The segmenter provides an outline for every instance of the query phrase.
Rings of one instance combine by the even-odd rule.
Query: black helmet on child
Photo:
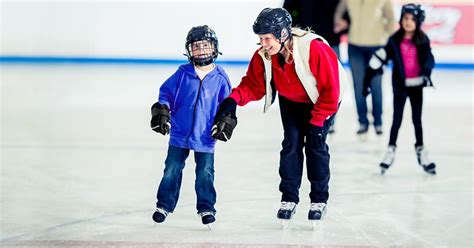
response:
[[[192,28],[188,33],[185,46],[186,52],[185,56],[187,56],[189,61],[195,65],[200,66],[205,66],[210,64],[214,62],[217,58],[220,53],[218,49],[218,40],[215,31],[210,28],[206,25],[198,26]],[[212,46],[210,49],[212,50],[209,56],[201,57],[194,57],[192,54],[193,49],[192,46],[193,43],[199,41],[209,41]]]
[[[425,12],[421,7],[421,5],[412,3],[409,4],[406,4],[402,6],[401,14],[400,19],[400,24],[402,20],[404,15],[404,14],[409,13],[413,15],[416,23],[416,27],[419,28],[424,21],[425,19]]]
[[[272,33],[275,37],[281,43],[285,42],[291,34],[291,30],[292,20],[291,16],[287,10],[283,8],[264,8],[260,13],[255,21],[253,25],[253,29],[254,33],[260,35],[265,34]]]

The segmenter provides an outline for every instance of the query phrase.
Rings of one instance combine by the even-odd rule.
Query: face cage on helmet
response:
[[[206,39],[196,40],[187,43],[186,46],[186,51],[188,59],[190,62],[197,66],[205,66],[210,64],[214,62],[216,59],[218,55],[217,41],[213,39],[207,38]],[[207,55],[205,56],[196,57],[192,55],[193,50],[192,47],[193,43],[198,42],[201,41],[207,41],[213,46],[208,48],[203,49]],[[203,48],[198,48],[201,49]]]

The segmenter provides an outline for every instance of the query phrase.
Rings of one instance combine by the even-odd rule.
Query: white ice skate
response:
[[[391,145],[388,148],[388,149],[383,160],[379,165],[381,169],[381,174],[384,175],[386,170],[393,164],[395,157],[395,153],[396,147]]]
[[[286,229],[289,228],[289,222],[296,211],[296,203],[294,202],[287,202],[283,201],[282,200],[280,209],[278,211],[277,216],[281,221],[281,227],[282,229]]]
[[[436,165],[430,160],[428,158],[426,148],[425,150],[423,146],[419,146],[415,147],[417,158],[419,165],[423,167],[424,171],[432,175],[435,175],[436,173]]]

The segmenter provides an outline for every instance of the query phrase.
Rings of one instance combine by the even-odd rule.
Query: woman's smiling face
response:
[[[258,35],[260,40],[260,42],[264,50],[271,56],[276,54],[280,51],[282,44],[281,45],[277,39],[276,39],[274,35],[270,33],[271,34],[268,34]]]

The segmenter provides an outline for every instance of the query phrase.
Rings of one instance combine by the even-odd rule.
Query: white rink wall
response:
[[[284,2],[280,0],[259,0],[255,1],[245,0],[213,1],[207,0],[191,1],[173,0],[117,1],[97,1],[54,0],[50,1],[1,1],[1,28],[2,32],[0,56],[45,56],[135,58],[166,59],[183,59],[185,37],[189,29],[194,26],[207,24],[217,32],[220,43],[220,49],[224,55],[219,59],[228,61],[239,60],[248,61],[255,50],[258,41],[251,28],[258,13],[265,7],[280,7]],[[448,41],[459,18],[460,13],[448,6],[434,9],[430,7],[432,2],[436,5],[439,1],[422,1],[427,11],[427,22],[442,23],[440,27],[428,32],[432,40]],[[473,63],[473,44],[455,45],[446,45],[434,45],[433,50],[438,63]],[[398,1],[394,8],[397,19],[402,1]]]
[[[2,23],[3,41],[2,54],[30,55],[132,57],[183,59],[184,45],[187,33],[191,27],[206,24],[215,30],[220,42],[220,49],[224,54],[223,59],[240,59],[249,58],[256,48],[257,38],[252,31],[252,25],[255,18],[264,7],[277,7],[282,6],[283,1],[268,0],[249,1],[169,1],[62,1],[40,2],[7,2],[3,4]]]

